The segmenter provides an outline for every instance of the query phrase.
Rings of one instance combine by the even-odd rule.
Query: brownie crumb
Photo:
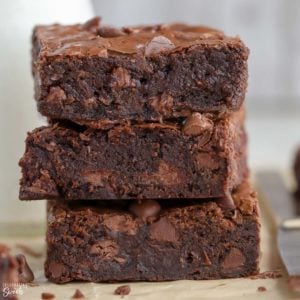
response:
[[[38,252],[27,246],[22,244],[16,244],[16,247],[21,250],[25,254],[33,257],[38,258],[42,256],[42,253],[40,252]]]
[[[121,295],[123,298],[126,294],[127,296],[131,291],[131,289],[129,285],[121,285],[123,286],[119,286],[114,292],[114,295]]]
[[[82,300],[86,298],[85,297],[82,292],[78,289],[77,288],[73,296],[72,295],[72,299],[78,299]]]
[[[258,279],[276,279],[282,277],[282,272],[279,270],[276,270],[272,271],[266,271],[256,275],[252,276],[248,277],[253,280]]]
[[[263,286],[260,286],[256,289],[260,292],[264,292],[267,291],[267,288]]]
[[[55,295],[51,293],[49,293],[45,292],[41,294],[41,298],[44,300],[51,300],[55,298]]]

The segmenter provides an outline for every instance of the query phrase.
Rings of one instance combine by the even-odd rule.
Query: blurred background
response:
[[[300,0],[224,0],[220,1],[204,0],[89,0],[16,0],[12,1],[1,1],[0,8],[1,36],[0,93],[0,225],[4,222],[25,222],[40,223],[44,218],[44,200],[27,203],[18,201],[18,182],[21,174],[17,162],[24,152],[26,132],[42,124],[44,119],[38,115],[33,97],[33,84],[30,67],[30,36],[34,24],[67,23],[83,22],[94,15],[102,15],[104,23],[119,26],[180,21],[195,24],[203,24],[221,29],[228,35],[239,35],[251,50],[249,65],[249,85],[247,97],[248,118],[247,125],[250,138],[249,156],[251,169],[273,168],[287,170],[291,167],[295,147],[300,143]]]

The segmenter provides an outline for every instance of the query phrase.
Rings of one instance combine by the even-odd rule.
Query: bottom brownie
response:
[[[247,182],[245,182],[233,192],[234,208],[224,199],[211,200],[206,202],[193,200],[155,201],[147,200],[143,202],[125,201],[77,201],[66,202],[52,200],[48,202],[47,259],[45,265],[45,274],[48,279],[57,283],[63,283],[75,280],[98,282],[139,281],[156,281],[190,279],[211,279],[241,277],[256,274],[258,270],[260,237],[259,232],[258,207],[256,195]]]

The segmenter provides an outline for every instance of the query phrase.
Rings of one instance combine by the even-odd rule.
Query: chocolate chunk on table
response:
[[[26,142],[26,151],[20,162],[23,174],[20,191],[20,199],[44,199],[48,198],[79,199],[154,199],[187,198],[226,197],[234,187],[241,183],[247,175],[246,148],[246,135],[244,129],[244,110],[227,115],[203,114],[195,113],[182,123],[163,124],[149,123],[116,126],[108,130],[98,130],[56,125],[38,128],[28,135]]]
[[[136,204],[134,200],[123,201],[119,200],[111,201],[71,201],[49,200],[47,207],[48,224],[47,235],[47,259],[45,265],[45,274],[49,280],[58,283],[63,283],[75,280],[98,282],[141,281],[156,281],[190,279],[211,279],[241,277],[258,274],[259,247],[260,241],[259,235],[260,225],[258,219],[258,211],[256,194],[246,180],[234,191],[232,195],[236,208],[221,208],[213,199],[200,200],[188,200],[158,201],[157,206],[162,207],[157,213],[144,218],[131,213],[131,207]]]
[[[9,248],[2,244],[0,246],[0,287],[7,284],[7,286],[19,283],[31,283],[34,279],[34,275],[32,271],[27,262],[26,257],[22,254],[12,255]],[[0,297],[2,300],[2,291],[0,291]]]
[[[122,298],[126,295],[130,294],[131,289],[129,285],[124,285],[117,287],[114,292],[114,295],[121,295]]]
[[[125,120],[155,121],[188,115],[192,112],[206,112],[235,111],[239,109],[244,99],[247,83],[247,66],[248,50],[239,38],[226,37],[221,31],[201,26],[192,26],[177,24],[122,28],[121,29],[103,26],[97,18],[85,24],[66,26],[57,24],[48,26],[37,26],[33,33],[33,72],[35,80],[35,95],[40,113],[52,119],[66,119],[100,129],[104,124]]]

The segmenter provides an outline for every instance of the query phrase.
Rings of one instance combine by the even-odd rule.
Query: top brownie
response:
[[[124,120],[145,121],[160,121],[189,115],[193,112],[212,112],[235,111],[239,109],[244,99],[247,82],[247,67],[248,49],[239,38],[226,37],[222,32],[202,26],[191,26],[180,24],[116,28],[102,25],[99,18],[95,18],[85,23],[67,26],[56,24],[48,26],[36,26],[33,35],[33,72],[35,79],[35,93],[39,112],[52,119],[67,119],[77,123],[97,128],[102,128],[112,123],[118,123]]]

